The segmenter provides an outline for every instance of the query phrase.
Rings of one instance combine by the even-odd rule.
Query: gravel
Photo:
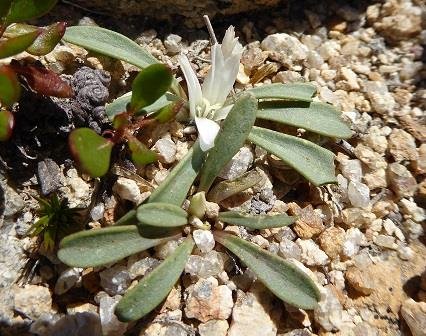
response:
[[[424,92],[421,88],[424,72],[421,68],[425,32],[421,26],[422,10],[419,0],[388,0],[363,7],[342,6],[332,1],[326,8],[320,3],[302,9],[304,20],[291,21],[276,9],[271,11],[272,19],[256,23],[248,16],[236,30],[247,42],[235,92],[265,83],[309,82],[317,86],[318,100],[329,103],[340,109],[355,135],[340,146],[328,145],[336,154],[337,185],[318,187],[310,185],[276,158],[253,146],[244,146],[220,174],[220,179],[233,179],[255,168],[265,176],[262,183],[221,203],[222,208],[242,209],[255,213],[284,213],[297,216],[295,224],[285,228],[248,231],[216,221],[220,205],[208,201],[205,219],[216,229],[225,229],[287,259],[310,275],[321,291],[321,301],[313,313],[285,305],[261,286],[252,273],[225,253],[201,220],[193,220],[196,248],[186,264],[183,276],[164,302],[143,322],[135,324],[120,323],[113,313],[115,306],[127,289],[151,271],[178,246],[178,241],[170,241],[116,264],[93,269],[65,268],[52,253],[40,250],[42,264],[24,286],[14,284],[37,241],[24,237],[25,229],[36,216],[37,203],[31,198],[55,192],[69,200],[71,207],[87,208],[92,203],[90,227],[108,226],[115,220],[112,213],[142,203],[186,153],[195,139],[195,128],[183,121],[166,123],[144,133],[148,146],[159,154],[159,161],[137,171],[145,186],[129,175],[108,182],[118,201],[110,204],[105,199],[91,199],[99,184],[82,175],[68,163],[63,164],[48,155],[38,158],[32,176],[21,183],[1,183],[5,198],[0,230],[0,334],[13,335],[18,325],[40,335],[80,334],[84,331],[93,335],[173,335],[230,336],[243,335],[288,336],[339,333],[343,335],[398,335],[410,329],[413,335],[423,335],[425,319],[426,281],[414,285],[409,279],[426,279],[425,246],[418,241],[424,234],[426,188],[424,183],[426,150],[424,142]],[[107,126],[103,110],[104,102],[124,92],[124,79],[135,75],[135,67],[92,55],[75,46],[64,45],[40,60],[61,72],[80,66],[70,79],[78,94],[74,100],[64,103],[64,110],[73,115],[72,122],[92,125],[99,133]],[[208,40],[187,41],[187,35],[167,34],[163,41],[157,31],[142,32],[137,41],[173,70],[177,70],[177,54],[186,52],[200,78],[204,77],[209,66]],[[403,291],[410,284],[410,297]],[[73,295],[84,290],[84,295]]]

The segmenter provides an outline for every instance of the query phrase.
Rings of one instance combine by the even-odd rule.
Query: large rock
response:
[[[112,13],[115,15],[136,15],[149,16],[161,20],[169,20],[174,16],[182,16],[186,18],[183,22],[188,26],[200,26],[204,25],[202,15],[208,15],[211,19],[218,14],[227,15],[244,12],[276,5],[281,1],[279,0],[236,0],[232,1],[214,0],[187,1],[185,0],[148,0],[144,1],[124,0],[94,0],[89,2],[85,0],[76,0],[73,2],[85,7]]]

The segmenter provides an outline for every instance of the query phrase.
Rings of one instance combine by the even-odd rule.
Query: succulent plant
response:
[[[46,27],[36,27],[22,22],[39,17],[47,13],[56,4],[57,0],[2,0],[0,7],[0,59],[8,58],[24,51],[36,56],[45,55],[52,51],[65,33],[66,22],[58,22]],[[0,65],[0,104],[0,141],[6,141],[11,137],[14,124],[13,114],[10,110],[13,104],[19,100],[21,90],[20,77],[33,90],[40,94],[65,98],[73,95],[72,91],[69,85],[61,79],[58,75],[36,63],[25,61],[17,62],[13,60],[10,64]]]
[[[334,153],[306,139],[282,133],[255,125],[257,119],[268,120],[298,128],[326,137],[337,138],[349,138],[352,132],[341,119],[340,113],[330,105],[312,101],[316,88],[309,84],[273,84],[256,87],[228,98],[224,104],[231,107],[214,140],[214,147],[205,153],[197,141],[182,160],[172,169],[164,181],[145,202],[127,214],[110,227],[73,234],[61,240],[58,258],[69,266],[92,267],[113,263],[131,255],[168,241],[178,239],[180,243],[176,250],[134,287],[127,292],[117,306],[115,312],[120,320],[127,321],[139,319],[154,309],[163,300],[179,278],[194,247],[194,241],[190,233],[195,229],[209,230],[213,223],[206,222],[204,204],[205,200],[217,202],[250,187],[259,182],[255,174],[248,173],[232,181],[214,182],[223,168],[246,142],[250,142],[273,154],[317,186],[335,182]],[[313,309],[319,299],[319,291],[312,279],[295,265],[255,245],[229,233],[226,229],[213,231],[216,242],[228,249],[253,271],[259,280],[277,296],[284,301],[301,308]],[[116,33],[97,27],[71,27],[65,36],[65,40],[148,69],[155,60],[135,43]],[[228,224],[244,226],[251,230],[280,227],[292,224],[296,219],[285,214],[256,216],[232,211],[226,211],[219,214],[218,220]],[[119,116],[124,107],[133,100],[133,94],[120,98],[107,107],[110,117]],[[154,104],[162,107],[171,103],[162,95]],[[187,211],[181,207],[188,196],[191,204]],[[196,194],[188,195],[189,190],[196,190]],[[199,226],[193,224],[201,222],[205,224]],[[180,90],[176,88],[175,93],[179,94]]]

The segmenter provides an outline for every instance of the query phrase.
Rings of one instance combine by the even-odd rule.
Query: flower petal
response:
[[[185,78],[188,87],[189,101],[190,110],[191,118],[194,119],[196,114],[196,106],[203,104],[203,98],[201,88],[197,76],[195,72],[192,68],[187,57],[183,54],[180,54],[178,57],[179,64],[181,68]]]
[[[217,121],[225,119],[229,113],[233,106],[234,105],[229,105],[215,111],[213,118],[214,121]]]
[[[214,146],[215,139],[219,131],[220,127],[217,123],[210,119],[204,118],[195,117],[195,121],[198,131],[200,143],[200,147],[202,151],[207,151]]]
[[[209,101],[210,105],[214,105],[220,103],[217,98],[220,94],[221,88],[220,81],[220,72],[224,65],[224,60],[222,52],[219,44],[214,44],[211,49],[211,66],[202,86],[202,92],[205,99]]]
[[[224,58],[226,59],[230,57],[235,54],[241,53],[243,49],[242,45],[238,42],[238,38],[235,38],[235,31],[233,26],[230,26],[227,30],[222,41],[222,43],[221,47]]]

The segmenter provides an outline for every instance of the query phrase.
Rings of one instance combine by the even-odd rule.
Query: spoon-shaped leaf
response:
[[[155,238],[142,237],[137,227],[132,224],[127,226],[115,226],[98,229],[82,231],[65,237],[60,243],[58,254],[58,258],[67,265],[75,267],[95,267],[118,261],[128,256],[150,248],[178,236]]]
[[[111,152],[113,146],[112,142],[95,133],[94,131],[88,128],[80,128],[72,131],[69,137],[69,144],[71,152],[81,169],[92,177],[99,177],[105,175],[109,169]]]
[[[351,137],[351,131],[347,124],[341,119],[341,113],[332,106],[328,104],[313,102],[309,103],[289,101],[280,101],[276,102],[267,102],[261,103],[257,114],[257,118],[275,121],[297,127],[303,128],[307,130],[327,136],[341,138],[347,138]]]
[[[165,180],[152,193],[148,200],[149,203],[155,202],[162,203],[167,203],[181,206],[186,197],[188,192],[200,170],[204,159],[204,152],[201,151],[198,142],[196,142],[185,156],[172,170],[167,176]]]
[[[84,48],[113,58],[122,60],[126,62],[134,65],[140,68],[144,68],[152,64],[158,63],[158,61],[147,51],[135,42],[121,34],[109,30],[104,28],[92,26],[72,26],[67,29],[63,39],[67,42],[75,44]]]
[[[296,100],[311,102],[312,98],[316,91],[316,87],[310,84],[299,83],[291,84],[286,84],[276,83],[274,84],[264,85],[254,88],[247,90],[251,93],[258,99],[267,99],[271,100],[275,99]]]
[[[253,95],[249,94],[245,94],[238,99],[224,121],[215,141],[215,146],[209,152],[201,173],[199,190],[207,192],[215,179],[222,169],[232,158],[244,144],[256,119],[257,105],[257,101]]]
[[[26,51],[31,54],[38,56],[45,55],[51,52],[60,41],[65,33],[66,26],[66,22],[58,22],[47,27],[43,28],[42,33],[40,34]]]
[[[136,165],[141,166],[154,162],[157,160],[157,154],[153,151],[147,148],[145,145],[135,138],[133,138],[128,141],[128,145],[131,152],[131,156],[132,160]]]
[[[1,42],[0,43],[0,59],[9,57],[20,53],[26,50],[35,40],[41,32],[41,30],[38,30],[21,35],[14,37],[9,38]]]
[[[162,64],[153,64],[140,71],[132,83],[132,94],[130,104],[131,111],[135,113],[141,109],[152,104],[165,94],[170,87],[173,77],[169,68]]]
[[[164,203],[148,203],[142,205],[138,207],[137,212],[137,218],[140,224],[144,225],[160,227],[176,227],[186,225],[188,221],[187,218],[187,213],[183,209],[178,206],[172,204]]]
[[[2,65],[4,66],[0,66],[0,102],[5,106],[10,106],[18,100],[20,95],[21,90],[21,86],[15,73],[11,67],[6,65]]]
[[[262,175],[258,172],[256,170],[252,170],[243,174],[239,177],[232,180],[228,180],[222,181],[215,185],[210,191],[207,196],[207,200],[217,203],[233,195],[252,187],[257,184],[262,180]]]
[[[224,222],[235,225],[243,226],[252,229],[259,229],[274,228],[286,226],[292,224],[296,219],[295,217],[289,216],[285,214],[269,215],[254,215],[242,214],[241,212],[231,211],[226,212],[220,212],[218,219]]]
[[[188,236],[184,242],[178,246],[174,252],[152,271],[148,274],[134,287],[127,292],[115,308],[115,313],[120,321],[131,321],[136,320],[146,315],[159,305],[167,296],[179,278],[192,251],[194,244],[192,237]]]
[[[284,301],[297,307],[304,309],[312,309],[316,307],[317,303],[320,299],[320,294],[318,288],[310,277],[296,266],[273,254],[260,248],[253,244],[235,236],[222,232],[215,232],[214,235],[216,240],[237,256],[257,277],[265,286],[279,298]]]
[[[13,0],[12,2],[5,21],[7,25],[13,23],[27,21],[31,19],[37,18],[44,15],[52,9],[56,4],[58,0]]]
[[[266,129],[254,126],[249,136],[250,141],[263,148],[270,153],[274,154],[310,181],[317,186],[329,183],[336,183],[334,163],[334,154],[328,150],[317,145],[307,140]]]
[[[13,115],[10,111],[4,110],[0,110],[0,141],[6,141],[11,137],[14,125],[14,119]]]

